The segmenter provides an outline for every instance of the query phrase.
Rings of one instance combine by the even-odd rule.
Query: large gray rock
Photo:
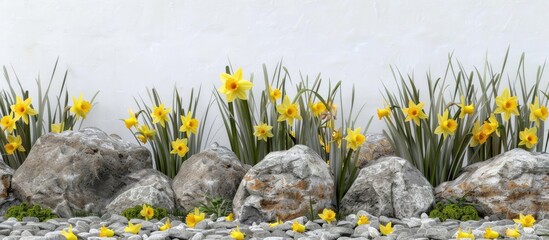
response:
[[[13,177],[12,186],[16,197],[23,201],[48,207],[62,217],[70,217],[76,211],[83,211],[97,213],[103,212],[108,202],[117,192],[128,184],[129,180],[128,175],[142,169],[151,168],[152,164],[150,152],[146,148],[110,136],[96,128],[88,128],[78,131],[66,131],[58,134],[54,133],[48,133],[39,138],[33,147],[24,163],[17,169]]]
[[[152,169],[145,169],[129,174],[125,180],[126,182],[127,186],[120,190],[110,203],[106,207],[107,212],[120,214],[125,209],[139,205],[146,204],[167,209],[169,211],[173,211],[175,206],[175,196],[171,186],[171,179],[159,171]]]
[[[357,163],[360,169],[367,165],[370,161],[378,159],[382,157],[389,156],[394,156],[395,152],[387,136],[383,134],[370,133],[366,135],[366,140],[363,144],[360,149]]]
[[[301,145],[297,145],[286,151],[272,152],[248,171],[241,182],[233,202],[233,209],[236,216],[243,223],[274,221],[277,217],[281,220],[288,220],[303,216],[310,212],[309,203],[313,203],[314,212],[324,208],[331,208],[332,198],[334,190],[334,183],[333,176],[328,165],[321,158],[318,154],[308,147]]]
[[[356,179],[342,200],[340,210],[344,213],[350,213],[364,210],[374,215],[380,216],[381,215],[390,217],[403,218],[418,216],[429,209],[434,202],[434,193],[433,188],[418,169],[417,169],[406,160],[398,157],[385,157],[373,161],[365,167],[361,169]]]
[[[0,205],[7,201],[8,197],[9,199],[9,194],[11,186],[11,182],[13,175],[15,171],[10,167],[2,161],[0,161]]]
[[[214,144],[211,148],[194,155],[184,161],[177,175],[173,181],[173,188],[175,193],[177,205],[187,210],[191,210],[206,201],[206,197],[219,197],[231,201],[234,197],[240,183],[249,168],[250,167],[240,162],[236,155],[227,148]]]
[[[435,189],[437,198],[461,198],[463,195],[467,201],[474,203],[481,214],[486,215],[497,215],[501,218],[516,218],[520,213],[537,215],[537,219],[540,219],[549,217],[549,154],[545,153],[533,153],[520,149],[514,149],[488,160],[470,165],[464,168],[462,173],[458,178],[453,181],[443,183]]]

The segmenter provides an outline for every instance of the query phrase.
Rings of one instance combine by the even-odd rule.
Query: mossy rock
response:
[[[145,219],[140,213],[142,209],[142,205],[137,205],[133,207],[126,209],[121,212],[121,215],[127,218],[128,219]],[[161,219],[167,216],[168,214],[166,209],[162,208],[152,207],[154,211],[154,213],[153,218],[157,219]]]
[[[19,205],[12,206],[8,208],[4,217],[6,218],[15,217],[18,221],[22,221],[23,217],[35,217],[39,219],[39,221],[45,221],[54,218],[58,218],[58,216],[52,213],[49,208],[43,208],[38,205],[30,205],[27,203],[22,203]]]
[[[442,221],[446,221],[448,219],[452,219],[464,221],[473,220],[478,220],[479,218],[478,212],[474,206],[470,205],[464,205],[453,203],[446,203],[438,202],[433,210],[429,214],[429,218],[438,218]]]

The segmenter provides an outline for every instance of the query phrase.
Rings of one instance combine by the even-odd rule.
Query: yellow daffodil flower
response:
[[[386,106],[385,108],[377,109],[377,114],[380,121],[383,117],[389,117],[391,112],[391,110],[390,106]]]
[[[298,119],[298,121],[302,119],[300,115],[299,108],[299,104],[297,103],[291,103],[290,98],[286,95],[283,100],[282,104],[277,106],[277,112],[280,114],[277,121],[287,121],[291,127],[292,125],[293,127],[294,120]]]
[[[71,112],[75,114],[77,118],[81,117],[82,118],[86,118],[87,114],[91,109],[91,104],[89,101],[83,100],[83,95],[81,94],[78,99],[77,99],[73,97],[73,105],[70,109]]]
[[[137,224],[135,225],[130,222],[128,222],[128,226],[124,228],[124,232],[129,233],[138,234],[141,229],[142,225],[143,224]]]
[[[475,147],[479,145],[481,145],[485,143],[488,137],[488,135],[482,128],[479,121],[476,121],[474,124],[472,131],[472,136],[470,144],[470,147]]]
[[[231,230],[230,235],[231,238],[237,240],[244,240],[245,238],[245,234],[241,232],[239,226],[237,226],[236,230]]]
[[[201,213],[198,208],[194,208],[194,212],[193,213],[189,213],[186,217],[186,225],[191,228],[194,228],[196,224],[203,220],[205,217],[205,213]]]
[[[360,147],[361,147],[364,142],[365,142],[366,138],[361,132],[361,128],[360,127],[353,130],[352,131],[349,127],[347,130],[347,135],[345,138],[345,139],[347,142],[347,149],[351,149],[356,150]]]
[[[272,130],[273,127],[261,122],[259,125],[255,126],[254,127],[254,136],[255,136],[259,139],[257,140],[262,140],[266,142],[267,142],[267,138],[269,138],[273,137]]]
[[[22,142],[21,136],[16,136],[8,135],[7,137],[8,143],[4,147],[8,155],[9,154],[13,154],[16,150],[21,152],[25,152],[25,148],[23,147]]]
[[[411,121],[413,120],[418,127],[420,124],[420,120],[425,118],[426,120],[427,116],[423,111],[424,103],[420,101],[417,105],[411,100],[409,100],[408,108],[402,108],[403,113],[407,116],[406,117],[405,121]]]
[[[188,138],[189,137],[191,133],[196,134],[199,126],[199,120],[194,118],[192,118],[192,114],[191,112],[187,112],[189,113],[185,116],[181,116],[182,125],[181,126],[179,130],[181,132],[185,132]]]
[[[223,72],[220,76],[222,82],[222,86],[218,89],[221,93],[225,94],[228,102],[233,102],[237,98],[242,100],[246,100],[247,98],[246,92],[253,87],[253,83],[249,81],[243,79],[242,69],[238,68],[234,74],[235,75],[231,75]]]
[[[326,111],[326,106],[325,104],[321,102],[317,102],[310,105],[310,107],[312,111],[314,116],[318,117],[323,113]]]
[[[229,221],[234,221],[234,215],[231,211],[231,213],[225,217],[225,221],[231,222]]]
[[[454,119],[448,118],[448,110],[445,110],[442,116],[438,114],[438,121],[439,125],[435,130],[435,134],[443,134],[444,139],[445,138],[449,136],[447,135],[453,135],[455,132],[457,128],[457,123]]]
[[[51,125],[51,132],[56,133],[60,133],[64,131],[64,122],[60,122],[62,123],[52,124]]]
[[[153,139],[156,134],[156,130],[152,130],[146,125],[142,125],[138,130],[139,135],[137,136],[139,140],[143,143],[147,143],[148,140],[153,140]]]
[[[112,237],[114,236],[114,232],[113,230],[108,228],[103,225],[100,229],[99,237]]]
[[[497,239],[499,237],[499,233],[495,231],[491,230],[490,226],[489,226],[485,229],[484,238],[489,239]]]
[[[457,236],[456,239],[467,239],[474,240],[475,237],[474,236],[471,231],[470,229],[468,232],[463,232],[461,228],[458,228]]]
[[[292,225],[292,230],[295,232],[301,233],[305,232],[306,229],[304,225],[301,224],[296,221],[294,221]]]
[[[0,121],[0,125],[2,126],[2,130],[6,131],[6,130],[11,134],[16,127],[16,119],[13,118],[13,112],[9,113],[11,114],[2,117]]]
[[[380,231],[383,235],[387,236],[393,233],[394,230],[392,226],[391,227],[392,223],[390,222],[385,225],[385,226],[381,224],[379,224]]]
[[[77,236],[73,233],[72,229],[72,225],[69,225],[69,228],[67,233],[64,229],[63,229],[61,233],[66,239],[67,240],[78,240]]]
[[[474,113],[474,104],[466,105],[465,101],[465,97],[463,96],[461,96],[460,101],[461,99],[461,103],[457,105],[460,107],[460,113],[459,118],[464,118],[465,116],[466,115],[470,115]]]
[[[169,115],[170,111],[171,113],[171,108],[165,108],[163,103],[158,106],[154,106],[153,109],[153,110],[150,114],[153,120],[152,124],[161,123],[159,124],[163,127],[165,127],[165,122],[168,121]]]
[[[343,136],[341,128],[340,127],[337,131],[335,130],[332,131],[332,141],[329,142],[331,143],[336,142],[339,149],[340,146],[341,148],[341,142],[343,138]]]
[[[179,138],[174,141],[171,142],[172,148],[171,154],[176,154],[180,157],[183,157],[189,150],[189,149],[187,145],[188,138],[180,139]]]
[[[281,224],[283,224],[283,223],[282,221],[278,219],[278,218],[277,216],[276,222],[272,223],[269,223],[269,227],[275,227]]]
[[[508,88],[505,88],[501,96],[497,96],[496,99],[496,103],[497,107],[494,111],[494,113],[498,113],[502,114],[505,121],[509,121],[511,114],[519,116],[517,97],[518,96],[511,96]]]
[[[519,219],[513,219],[514,222],[520,224],[524,227],[532,227],[536,221],[534,217],[531,215],[530,214],[525,216],[522,214],[520,214],[519,217]]]
[[[162,225],[159,229],[160,231],[164,231],[170,229],[172,227],[169,217],[164,224],[165,225]]]
[[[491,113],[489,118],[488,121],[484,121],[483,128],[483,132],[484,130],[487,135],[490,135],[495,132],[498,137],[500,136],[499,129],[498,130],[499,124],[493,113]]]
[[[15,104],[10,106],[11,111],[16,114],[15,115],[15,119],[16,121],[23,117],[24,124],[28,124],[28,116],[32,116],[37,114],[37,113],[31,106],[32,99],[30,97],[24,100],[23,100],[18,96],[16,96],[16,102]]]
[[[146,221],[147,221],[153,217],[154,215],[154,209],[152,207],[145,204],[143,204],[142,209],[140,212],[140,215],[144,217]]]
[[[269,87],[269,96],[271,101],[274,102],[278,99],[280,99],[282,95],[281,91],[277,88],[275,88]]]
[[[535,104],[530,104],[530,115],[529,117],[530,121],[534,121],[536,123],[536,127],[539,127],[540,123],[540,119],[543,123],[548,118],[549,114],[548,110],[546,106],[540,106],[538,97],[536,97],[534,103]]]
[[[331,223],[331,222],[336,220],[336,214],[333,210],[324,208],[322,214],[318,214],[318,215],[321,219],[325,221],[329,224]]]
[[[365,215],[362,215],[358,216],[358,218],[357,225],[361,225],[368,224],[370,223],[369,218]]]
[[[518,229],[518,224],[517,226],[516,224],[514,229],[511,229],[507,228],[506,231],[506,237],[508,237],[518,239],[520,236],[521,235]]]
[[[525,128],[523,131],[519,132],[519,137],[521,141],[520,141],[518,145],[520,146],[524,145],[529,149],[533,148],[537,143],[538,141],[537,132],[537,128],[535,127],[531,128]]]
[[[125,124],[126,128],[131,129],[133,127],[137,128],[139,123],[138,122],[137,117],[136,119],[136,114],[130,109],[128,109],[128,112],[130,116],[129,118],[123,120]]]

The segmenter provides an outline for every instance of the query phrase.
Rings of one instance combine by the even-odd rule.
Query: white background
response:
[[[220,85],[219,74],[230,59],[233,65],[243,67],[246,76],[253,72],[260,77],[263,62],[272,69],[281,58],[296,79],[300,72],[314,76],[320,72],[325,79],[342,80],[346,94],[355,84],[358,94],[358,102],[366,104],[360,123],[364,125],[382,103],[382,82],[392,82],[390,64],[422,78],[429,69],[436,76],[442,75],[448,53],[452,52],[466,67],[481,66],[485,58],[499,66],[506,49],[511,46],[511,70],[523,51],[527,55],[527,75],[533,79],[537,65],[543,64],[549,54],[549,1],[297,1],[293,0],[271,1],[188,1],[104,0],[88,1],[58,0],[54,1],[0,0],[0,65],[13,66],[26,87],[35,90],[34,80],[39,74],[43,80],[48,78],[56,58],[60,58],[60,70],[69,70],[69,91],[75,95],[82,93],[88,98],[96,91],[100,93],[85,125],[98,127],[109,133],[116,133],[127,139],[132,139],[120,120],[127,117],[127,108],[136,108],[133,98],[146,95],[146,88],[157,87],[167,100],[170,96],[172,87],[177,84],[184,94],[192,87],[203,86],[206,100],[212,89]],[[380,132],[384,124],[376,118],[369,132]]]

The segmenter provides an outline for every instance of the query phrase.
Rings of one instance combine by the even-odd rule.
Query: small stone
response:
[[[342,236],[351,236],[354,232],[355,231],[351,228],[337,227],[328,227],[328,232],[332,233],[336,233]]]
[[[337,224],[338,227],[351,228],[351,229],[355,227],[356,225],[356,221],[341,221],[337,222]]]
[[[128,219],[126,217],[116,214],[112,214],[109,219],[112,222],[118,222],[126,224],[128,223]]]
[[[128,240],[142,240],[142,237],[138,235],[136,235],[129,237]]]
[[[523,231],[526,233],[530,234],[534,234],[535,230],[533,228],[529,227],[525,227],[524,229],[523,227]]]
[[[26,237],[33,236],[33,235],[30,231],[26,230],[24,230],[21,234],[22,237]]]
[[[262,229],[261,231],[257,231],[253,232],[252,236],[255,238],[262,239],[267,237],[271,237],[273,235],[268,231],[266,231]]]
[[[436,228],[429,228],[426,230],[425,237],[432,239],[437,239],[439,240],[448,239],[449,235],[449,233],[447,229],[446,228],[438,227]]]
[[[194,228],[197,229],[209,229],[209,224],[207,220],[203,220],[196,224]]]
[[[190,240],[202,240],[204,238],[204,234],[200,233],[198,233],[194,235]]]
[[[421,215],[421,219],[428,219],[429,217],[427,213],[422,213]]]
[[[23,217],[22,220],[22,222],[40,222],[40,220],[36,217]]]
[[[321,229],[322,228],[318,223],[309,221],[305,224],[305,226],[308,231],[312,231],[317,229]]]
[[[372,238],[376,238],[380,236],[380,235],[379,231],[375,228],[371,227],[368,227],[368,235]]]

